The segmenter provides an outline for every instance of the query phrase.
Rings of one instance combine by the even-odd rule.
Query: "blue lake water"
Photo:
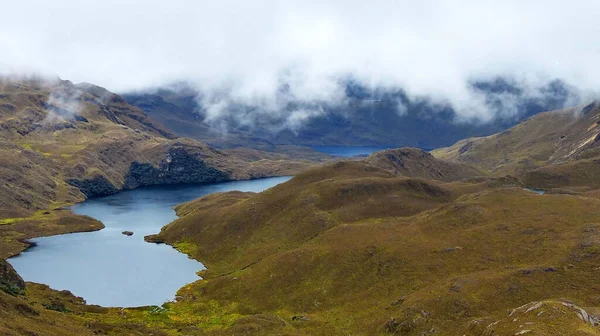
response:
[[[199,262],[191,259],[165,244],[146,243],[143,239],[145,235],[158,233],[162,227],[177,218],[172,207],[207,194],[234,190],[259,192],[290,179],[290,177],[277,177],[253,180],[199,185],[160,186],[136,189],[105,197],[89,199],[72,207],[74,213],[93,217],[103,222],[106,228],[95,232],[76,233],[33,239],[35,246],[8,260],[25,280],[50,285],[53,289],[68,290],[85,299],[87,303],[108,306],[130,307],[152,305],[160,305],[166,301],[173,300],[178,289],[189,283],[200,279],[196,273],[205,267]],[[134,232],[134,236],[126,236],[121,233],[126,230]]]
[[[536,193],[541,195],[545,194],[545,190],[537,189],[528,188],[524,188],[524,190],[525,190]]]
[[[375,152],[391,148],[393,147],[368,147],[346,146],[313,146],[311,148],[319,152],[326,153],[332,155],[346,157],[350,157],[362,155],[369,155]]]

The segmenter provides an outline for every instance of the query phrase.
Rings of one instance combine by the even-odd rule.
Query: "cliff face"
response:
[[[29,238],[74,232],[100,230],[103,224],[91,218],[72,214],[65,206],[89,197],[115,193],[120,190],[156,184],[199,183],[280,175],[291,175],[316,163],[308,160],[290,160],[286,157],[254,151],[246,153],[242,150],[229,153],[216,150],[199,141],[179,138],[151,119],[141,110],[128,104],[119,96],[99,87],[89,84],[74,84],[62,80],[0,78],[0,335],[81,335],[116,334],[165,335],[155,327],[138,323],[116,326],[110,320],[109,309],[85,305],[83,300],[66,291],[53,291],[46,286],[29,283],[25,284],[4,259],[25,249]]]
[[[226,172],[222,171],[210,166],[192,153],[186,147],[180,146],[171,149],[156,168],[153,164],[133,162],[130,167],[125,179],[124,188],[135,188],[140,186],[144,186],[160,184],[200,183],[218,182],[231,179],[231,175]]]
[[[0,155],[0,175],[6,183],[0,185],[0,219],[30,216],[36,211],[51,206],[81,201],[85,197],[111,194],[123,189],[156,184],[199,183],[292,174],[315,163],[305,160],[283,160],[254,150],[252,161],[243,153],[218,151],[198,141],[179,138],[149,117],[139,108],[129,105],[121,97],[102,88],[87,83],[74,85],[70,81],[33,79],[18,79],[0,78]]]
[[[83,151],[74,155],[77,163],[65,169],[64,173],[69,184],[76,187],[88,197],[113,194],[123,189],[130,189],[138,187],[162,184],[195,183],[212,183],[244,177],[243,172],[234,177],[232,173],[237,167],[228,167],[230,163],[237,164],[241,161],[235,157],[222,153],[202,144],[187,140],[165,140],[149,142],[142,138],[136,137],[126,139],[89,145],[90,151]]]

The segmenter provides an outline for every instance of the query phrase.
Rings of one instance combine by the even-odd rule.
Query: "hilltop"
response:
[[[188,335],[349,335],[512,335],[529,333],[533,335],[599,335],[597,326],[600,307],[597,300],[598,244],[600,199],[567,195],[540,195],[524,190],[515,179],[474,176],[443,181],[399,174],[370,164],[374,157],[381,163],[381,154],[362,161],[346,161],[312,169],[262,193],[229,192],[209,195],[175,207],[180,218],[167,226],[151,240],[167,242],[205,264],[208,268],[201,273],[203,279],[186,286],[178,292],[178,300],[161,308],[109,309],[84,305],[68,293],[54,292],[40,285],[27,284],[27,296],[11,298],[0,292],[14,318],[4,321],[9,330],[34,330],[45,320],[60,318],[71,334],[145,334],[168,335],[182,333]],[[63,312],[49,311],[47,307],[63,308]]]
[[[451,147],[429,152],[408,147],[375,153],[365,159],[332,163],[304,170],[289,181],[260,193],[229,192],[209,195],[175,207],[179,218],[146,240],[170,245],[207,265],[201,279],[178,290],[177,301],[160,306],[124,309],[90,306],[68,292],[56,292],[42,285],[25,284],[10,267],[0,260],[0,332],[9,334],[224,335],[525,335],[599,335],[600,304],[598,300],[600,269],[600,196],[597,172],[598,105],[594,104],[539,114],[504,132],[486,137],[464,140]],[[72,116],[63,112],[59,126],[42,122],[54,109],[43,105],[55,89],[26,84],[27,93],[2,94],[3,103],[14,106],[3,120],[2,136],[10,159],[6,160],[5,207],[21,217],[5,219],[0,228],[2,257],[21,251],[24,245],[18,241],[31,236],[102,228],[102,224],[90,218],[76,216],[58,207],[77,199],[150,184],[242,178],[307,167],[310,162],[296,161],[283,168],[277,164],[284,154],[247,150],[221,151],[194,140],[177,138],[133,107],[116,100],[95,104],[99,88],[62,83],[56,85],[83,91],[84,108]],[[28,133],[18,132],[36,115],[41,125]],[[544,195],[525,190],[524,186],[548,189]],[[97,113],[104,109],[113,112],[115,121]],[[203,174],[179,174],[194,170]]]
[[[218,305],[219,316],[227,318],[212,330],[214,334],[263,333],[399,335],[597,335],[600,312],[596,283],[599,259],[596,214],[600,207],[597,144],[600,110],[596,102],[584,106],[539,114],[506,131],[487,137],[464,140],[449,148],[433,151],[432,155],[421,150],[404,148],[379,152],[362,161],[338,163],[304,172],[286,183],[259,194],[229,193],[207,196],[175,208],[181,218],[167,226],[152,240],[167,242],[208,265],[202,280],[180,290],[181,300],[169,308],[179,313],[187,306],[203,307],[209,302]],[[524,190],[523,186],[547,189],[545,196]],[[167,320],[166,326],[178,324]]]
[[[453,146],[432,151],[433,155],[441,159],[472,165],[496,175],[509,174],[519,174],[548,165],[555,165],[572,163],[579,160],[589,160],[598,157],[598,135],[600,131],[600,107],[597,101],[584,106],[542,113],[534,116],[505,131],[486,137],[465,139],[458,142]]]
[[[66,291],[54,291],[44,285],[25,283],[3,259],[19,253],[29,245],[27,239],[71,232],[100,230],[105,226],[98,221],[86,216],[74,215],[66,206],[90,197],[111,194],[122,190],[158,184],[198,183],[256,178],[268,176],[290,175],[329,158],[325,155],[311,155],[310,160],[292,159],[290,155],[269,153],[253,150],[220,151],[196,140],[180,138],[149,117],[140,109],[129,104],[120,96],[100,87],[88,83],[76,84],[56,78],[28,78],[0,77],[0,335],[90,335],[102,332],[103,327],[95,324],[98,319],[107,319],[108,309],[85,305],[85,301]],[[150,332],[142,326],[118,327],[146,334]],[[91,320],[81,317],[86,314],[101,314]]]
[[[121,190],[156,184],[197,183],[255,178],[268,176],[291,175],[327,157],[314,155],[313,161],[292,159],[285,155],[275,155],[254,150],[231,152],[218,150],[196,140],[180,138],[150,118],[140,109],[130,105],[119,96],[103,88],[86,83],[76,84],[56,78],[17,78],[1,77],[0,82],[0,185],[0,228],[3,240],[0,255],[4,257],[17,252],[25,245],[15,243],[15,238],[21,240],[35,236],[102,228],[100,223],[89,224],[89,220],[80,221],[60,207],[81,201],[87,197],[111,194]],[[21,246],[17,251],[13,246]],[[67,222],[71,225],[58,225]]]
[[[204,326],[195,330],[217,335],[242,334],[302,334],[420,335],[433,333],[441,335],[513,335],[522,332],[543,335],[587,335],[600,334],[594,325],[599,308],[596,279],[600,275],[594,265],[600,261],[596,241],[599,199],[566,195],[541,195],[523,190],[516,179],[473,176],[446,181],[419,178],[420,173],[403,175],[371,165],[371,161],[381,162],[382,152],[360,162],[342,162],[301,173],[289,181],[259,194],[234,192],[210,195],[177,207],[180,218],[164,228],[154,240],[167,242],[206,264],[208,269],[202,272],[203,279],[179,290],[180,300],[169,306],[169,314],[179,314]],[[166,318],[159,325],[177,329],[178,320]],[[218,316],[220,322],[212,326],[205,324]],[[201,314],[193,317],[185,313],[191,309]]]
[[[469,178],[481,174],[472,167],[458,163],[453,163],[437,159],[429,153],[423,150],[414,148],[401,148],[399,149],[391,149],[377,152],[368,157],[365,161],[369,164],[389,171],[398,175],[445,181],[451,181]]]

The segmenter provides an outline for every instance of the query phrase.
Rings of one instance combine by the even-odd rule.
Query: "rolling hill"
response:
[[[179,219],[164,228],[154,241],[165,241],[208,265],[202,280],[180,289],[178,302],[169,306],[169,313],[203,326],[191,330],[218,335],[304,334],[415,335],[433,334],[446,335],[596,335],[600,332],[596,327],[600,307],[597,299],[598,255],[596,214],[600,207],[600,198],[565,195],[540,195],[524,190],[516,179],[457,174],[465,168],[420,155],[405,162],[405,166],[421,166],[428,162],[439,163],[455,174],[456,178],[421,179],[422,171],[395,172],[380,168],[398,164],[393,156],[384,164],[385,153],[378,153],[361,162],[342,162],[304,172],[285,183],[259,194],[235,192],[211,195],[176,207]],[[165,317],[161,325],[167,329],[181,327],[176,320]],[[436,176],[439,167],[430,166],[428,176]],[[208,321],[220,321],[211,326]]]
[[[5,257],[20,250],[13,250],[15,238],[24,239],[41,234],[53,234],[78,230],[99,229],[101,225],[84,220],[85,225],[77,225],[78,221],[65,219],[71,215],[61,207],[94,196],[110,194],[121,190],[156,184],[196,183],[223,181],[292,174],[327,158],[316,154],[311,160],[292,160],[286,155],[275,155],[254,150],[247,152],[240,150],[230,153],[218,150],[198,141],[178,137],[150,118],[141,110],[126,103],[121,97],[102,88],[89,84],[75,84],[60,79],[24,78],[2,77],[0,81],[0,182],[0,228],[4,242],[0,248],[0,255]],[[72,225],[52,225],[60,222]]]
[[[311,154],[310,160],[292,159],[287,155],[240,149],[230,152],[218,150],[196,140],[180,138],[150,118],[141,110],[129,104],[119,96],[100,87],[85,83],[77,84],[55,78],[0,77],[0,335],[90,335],[115,331],[97,320],[110,319],[110,310],[95,306],[87,306],[83,300],[66,291],[54,291],[44,285],[25,283],[4,260],[29,246],[28,238],[74,232],[98,230],[104,227],[102,223],[89,217],[76,215],[64,207],[89,197],[105,195],[128,189],[157,184],[197,183],[256,178],[266,176],[289,175],[329,159],[327,155]],[[151,330],[139,325],[117,327],[124,333],[151,334]],[[88,313],[92,318],[83,318]]]
[[[403,148],[375,153],[363,160],[335,162],[305,170],[287,182],[260,193],[227,192],[209,195],[175,207],[179,218],[146,240],[170,245],[207,265],[201,279],[180,289],[176,301],[161,306],[125,309],[90,306],[67,291],[57,292],[42,285],[23,282],[4,261],[0,261],[0,334],[84,335],[89,334],[140,335],[524,335],[598,335],[600,316],[599,287],[600,268],[600,195],[597,172],[598,105],[594,104],[539,114],[506,131],[486,137],[464,140],[453,146],[428,153],[419,149]],[[86,197],[144,185],[241,178],[301,170],[314,163],[302,161],[283,161],[284,154],[247,150],[219,151],[195,140],[177,138],[138,109],[94,86],[57,82],[49,86],[32,83],[3,85],[2,136],[5,154],[2,204],[14,217],[2,219],[0,253],[4,258],[25,248],[22,239],[35,236],[102,228],[102,223],[64,211],[59,206]],[[51,95],[57,90],[60,98],[79,91],[77,114],[68,113],[73,105]],[[525,186],[547,189],[544,195],[525,190]],[[181,173],[197,171],[199,175]]]
[[[538,114],[503,132],[486,137],[461,140],[453,146],[432,151],[435,157],[453,162],[467,164],[498,176],[510,174],[520,177],[527,186],[543,189],[566,187],[598,187],[598,168],[600,149],[598,141],[600,132],[600,107],[596,101],[583,106]]]

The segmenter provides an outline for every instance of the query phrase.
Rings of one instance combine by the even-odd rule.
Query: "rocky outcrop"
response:
[[[238,176],[233,177],[230,172],[226,172],[220,163],[231,159],[229,156],[192,140],[180,140],[146,147],[147,141],[143,139],[107,144],[90,148],[81,159],[82,163],[67,171],[71,178],[66,181],[76,187],[87,197],[108,195],[113,194],[121,190],[154,185],[196,183],[212,183],[241,178]],[[96,171],[92,176],[89,171]]]
[[[108,179],[103,176],[97,176],[87,179],[71,179],[67,180],[68,183],[76,187],[87,197],[98,196],[102,196],[109,195],[117,193],[120,190],[112,184]]]
[[[23,280],[17,273],[9,263],[1,259],[0,260],[0,290],[1,290],[9,294],[14,295],[21,293],[25,288],[25,284]]]
[[[184,147],[176,147],[171,149],[161,163],[157,166],[147,163],[133,162],[125,179],[124,187],[129,189],[144,186],[163,184],[204,183],[209,183],[225,181],[231,179],[229,174],[210,166],[196,155],[190,152]]]
[[[166,243],[156,234],[151,234],[153,235],[148,235],[144,237],[144,240],[149,243],[153,243],[160,244]]]
[[[574,330],[581,330],[580,335],[597,335],[597,328],[600,322],[599,317],[595,314],[596,310],[592,307],[593,313],[574,304],[566,300],[548,300],[544,301],[533,301],[511,310],[508,316],[494,321],[490,320],[476,320],[471,323],[471,331],[478,334],[487,335],[523,335],[527,334],[538,335],[572,335]]]

